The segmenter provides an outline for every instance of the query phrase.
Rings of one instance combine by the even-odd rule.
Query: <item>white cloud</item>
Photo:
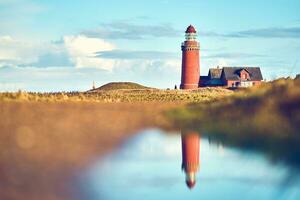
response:
[[[27,66],[40,67],[49,67],[50,65],[55,66],[61,66],[60,63],[62,63],[63,57],[65,57],[64,63],[71,64],[65,60],[69,60],[66,48],[61,44],[57,44],[44,42],[24,40],[17,39],[10,36],[0,36],[0,67],[7,66],[24,66],[29,67]]]
[[[178,59],[170,58],[172,59],[155,59],[151,58],[135,59],[128,59],[121,57],[111,58],[107,58],[101,57],[101,54],[97,56],[97,52],[107,52],[112,51],[117,49],[115,45],[102,39],[96,38],[90,38],[83,35],[79,35],[75,36],[65,36],[63,39],[63,43],[69,54],[71,59],[77,68],[98,68],[117,73],[121,71],[134,72],[144,73],[147,72],[156,72],[163,71],[174,70],[178,71],[180,65]]]
[[[106,58],[99,55],[97,57],[97,52],[102,52],[104,51],[109,52],[117,49],[115,45],[102,39],[96,38],[90,38],[80,35],[74,36],[64,36],[61,42],[49,43],[16,39],[10,36],[0,36],[0,66],[38,67],[70,67],[74,66],[77,68],[97,68],[112,72],[113,71],[117,72],[118,70],[125,71],[125,70],[133,72],[165,71],[169,70],[178,71],[180,68],[180,61],[176,58],[170,57],[162,58],[144,57],[141,59],[129,59],[121,57],[110,58]]]
[[[115,65],[115,61],[112,59],[103,59],[100,57],[95,57],[95,53],[99,51],[109,51],[115,49],[114,45],[101,39],[95,38],[89,38],[85,36],[79,35],[77,36],[65,36],[63,39],[64,44],[70,56],[72,61],[74,62],[76,67],[80,68],[85,67],[91,67],[103,69],[111,71]]]
[[[99,38],[89,38],[80,35],[66,36],[59,42],[41,42],[33,40],[21,40],[11,36],[0,36],[0,91],[14,91],[18,89],[22,89],[30,91],[35,91],[88,90],[93,80],[97,82],[97,86],[113,81],[131,81],[136,82],[150,86],[162,88],[171,87],[180,80],[180,59],[171,57],[164,57],[158,58],[152,57],[140,59],[112,58],[105,58],[100,56],[96,56],[96,52],[103,51],[111,51],[117,49],[115,45]]]
[[[28,42],[15,39],[10,36],[3,36],[1,37],[0,38],[0,66],[7,65],[13,65],[24,64],[34,62],[36,62],[40,53],[42,49],[40,45],[38,44]]]
[[[100,51],[106,51],[114,49],[114,45],[103,40],[94,38],[88,38],[80,35],[78,36],[64,36],[62,43],[48,43],[31,40],[32,41],[16,39],[10,36],[0,36],[0,67],[3,66],[47,67],[70,66],[74,66],[79,68],[86,67],[100,68],[111,71],[116,62],[111,59],[104,59],[95,57],[95,52]]]

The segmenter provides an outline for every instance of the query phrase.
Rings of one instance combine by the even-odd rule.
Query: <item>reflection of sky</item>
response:
[[[181,170],[181,139],[180,134],[165,134],[158,130],[149,130],[137,135],[122,146],[122,147],[93,165],[88,171],[83,179],[84,191],[87,196],[86,199],[132,199],[181,199],[185,198],[189,199],[193,198],[206,199],[242,199],[246,200],[259,199],[300,199],[300,181],[298,180],[292,184],[284,184],[285,179],[288,175],[287,170],[279,166],[273,166],[261,156],[251,153],[245,153],[229,148],[212,145],[205,139],[201,139],[200,160],[200,169],[197,175],[197,183],[194,189],[190,190],[186,187],[184,174]]]

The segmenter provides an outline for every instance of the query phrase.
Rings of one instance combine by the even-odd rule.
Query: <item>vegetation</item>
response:
[[[129,89],[152,89],[150,88],[136,83],[130,82],[110,82],[112,83],[108,83],[98,88],[92,90],[90,91],[95,92],[101,90],[107,90],[105,91],[112,90]]]
[[[195,129],[200,131],[211,138],[223,141],[226,144],[254,150],[261,150],[274,160],[283,160],[293,164],[300,165],[300,159],[299,155],[300,149],[300,78],[295,79],[281,79],[256,87],[243,90],[221,100],[216,100],[200,104],[190,104],[185,107],[181,107],[167,112],[167,116],[172,120],[174,124],[181,128]]]
[[[151,102],[155,101],[164,102],[201,102],[221,98],[225,96],[231,95],[233,92],[229,90],[221,88],[203,88],[196,90],[189,91],[175,90],[142,89],[120,89],[112,90],[102,86],[107,89],[101,90],[92,91],[84,92],[71,92],[49,93],[41,93],[25,92],[21,91],[14,93],[0,93],[0,102],[7,101],[17,101],[21,102],[26,101],[51,102],[76,102],[80,101],[87,102]]]

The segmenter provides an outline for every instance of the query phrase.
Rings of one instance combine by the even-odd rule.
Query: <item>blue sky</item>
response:
[[[189,24],[193,24],[198,32],[198,37],[201,47],[201,74],[206,75],[209,68],[217,66],[260,66],[264,77],[268,80],[284,76],[294,76],[300,72],[299,54],[300,50],[300,2],[296,0],[235,1],[231,0],[191,0],[187,1],[171,0],[163,0],[141,1],[135,0],[119,1],[115,0],[105,1],[99,0],[85,2],[77,0],[67,0],[63,1],[55,0],[0,0],[0,91],[14,91],[19,89],[33,91],[87,90],[91,87],[93,80],[99,86],[107,82],[116,81],[131,81],[159,88],[172,88],[180,83],[180,72],[181,58],[180,45],[184,38],[184,31]]]

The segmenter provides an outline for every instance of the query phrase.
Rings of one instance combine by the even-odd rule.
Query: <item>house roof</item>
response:
[[[213,86],[218,86],[223,85],[223,83],[221,79],[212,79],[206,82],[208,83],[205,84]]]
[[[210,68],[209,71],[209,75],[210,79],[220,79],[222,73],[222,69],[218,68]]]
[[[223,67],[223,73],[226,80],[240,80],[239,73],[240,71],[244,69],[245,70],[249,73],[251,82],[252,81],[259,81],[263,80],[263,79],[260,68],[258,67]]]
[[[209,76],[200,76],[200,80],[210,80]]]

